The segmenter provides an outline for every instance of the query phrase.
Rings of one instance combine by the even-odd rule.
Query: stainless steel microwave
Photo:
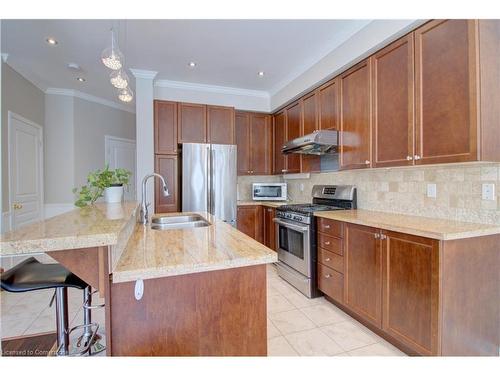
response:
[[[287,183],[252,183],[252,200],[264,200],[287,201]]]

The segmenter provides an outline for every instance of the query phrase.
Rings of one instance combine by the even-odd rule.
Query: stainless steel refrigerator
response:
[[[216,217],[235,226],[237,213],[237,149],[235,145],[184,143],[182,147],[182,212],[205,211],[211,213]]]

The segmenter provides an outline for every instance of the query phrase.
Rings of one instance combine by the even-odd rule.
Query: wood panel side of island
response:
[[[134,296],[135,282],[111,283],[107,302],[111,303],[109,331],[112,335],[112,346],[111,355],[116,356],[267,356],[266,281],[266,265],[251,266],[144,280],[144,293],[141,300],[136,300]]]

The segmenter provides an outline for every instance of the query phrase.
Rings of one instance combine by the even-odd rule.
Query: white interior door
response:
[[[125,188],[125,200],[136,200],[135,180],[136,168],[136,142],[133,140],[109,136],[105,136],[105,146],[106,164],[109,164],[110,169],[123,168],[132,172],[132,174],[128,188]]]
[[[42,219],[43,201],[43,160],[42,127],[16,114],[9,112],[8,120],[9,132],[9,198],[11,217],[11,229],[16,229],[23,225]]]

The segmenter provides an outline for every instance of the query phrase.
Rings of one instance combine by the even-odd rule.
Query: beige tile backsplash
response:
[[[380,211],[400,213],[419,216],[481,223],[500,224],[500,163],[465,163],[459,164],[358,170],[313,174],[307,179],[287,180],[290,199],[297,201],[310,201],[312,186],[316,184],[352,184],[357,186],[358,194],[358,208]],[[242,200],[251,199],[250,188],[252,182],[283,181],[283,177],[271,176],[238,177],[238,190]],[[495,183],[495,201],[481,200],[482,183]],[[430,198],[426,197],[427,183],[435,183],[437,187],[437,198]],[[299,189],[303,184],[303,190]]]

